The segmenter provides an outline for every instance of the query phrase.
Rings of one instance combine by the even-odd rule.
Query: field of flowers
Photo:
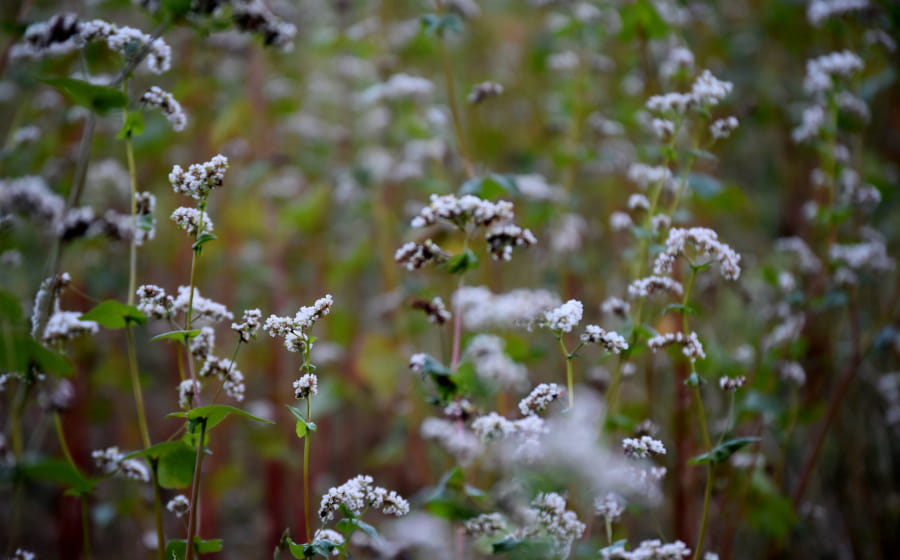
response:
[[[900,4],[892,0],[114,0],[16,0],[0,4],[0,530],[0,559],[204,558],[513,559],[693,560],[779,558],[892,558],[900,548],[900,294],[895,255],[900,238]]]

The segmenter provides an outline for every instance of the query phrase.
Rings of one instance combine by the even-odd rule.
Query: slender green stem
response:
[[[145,449],[151,447],[151,441],[148,428],[145,411],[139,376],[137,359],[132,328],[130,322],[126,327],[129,367],[129,371],[134,398],[138,423],[143,445]]]
[[[304,495],[304,514],[306,538],[307,543],[312,543],[310,499],[309,462],[311,441],[311,433],[307,431],[304,441],[303,475]],[[307,408],[307,422],[311,422],[311,394],[306,398]]]
[[[192,494],[189,513],[186,553],[186,560],[193,560],[194,554],[194,542],[197,530],[197,526],[199,514],[199,504],[201,473],[202,468],[204,443],[206,432],[206,417],[199,420],[200,426],[200,434],[197,443],[197,450],[196,454],[192,485]]]
[[[165,554],[166,542],[163,522],[162,507],[162,490],[158,480],[158,458],[151,458],[150,461],[154,491],[154,499],[155,525],[157,537],[157,546],[158,560],[166,560]]]
[[[81,472],[72,456],[63,430],[59,413],[54,411],[53,416],[54,425],[56,432],[59,444],[64,456],[69,463],[75,470]]]
[[[474,170],[468,153],[461,120],[460,113],[456,97],[453,77],[450,62],[450,57],[445,42],[441,36],[439,43],[443,71],[452,121],[460,157],[467,175],[470,178],[474,177]],[[443,4],[441,0],[437,0],[436,4],[438,13],[443,12]]]
[[[89,560],[91,556],[90,529],[90,525],[88,505],[88,497],[80,494],[79,498],[81,502],[82,534],[82,556],[84,560]],[[63,428],[59,412],[53,411],[53,420],[58,442],[65,458],[75,471],[81,474],[81,469],[79,468],[72,455]]]
[[[707,478],[705,488],[703,509],[698,538],[694,553],[693,560],[699,560],[703,546],[708,523],[709,508],[711,500],[712,491],[714,476],[714,467],[712,463],[709,463],[707,469]]]
[[[127,301],[127,305],[133,305],[135,296],[136,288],[137,250],[137,242],[138,228],[136,212],[137,178],[133,147],[131,139],[129,135],[125,140],[127,157],[130,179],[130,200],[129,204],[131,215],[132,226],[134,229],[130,243],[129,256],[129,275]]]
[[[611,546],[613,542],[613,538],[612,523],[611,519],[607,518],[605,519],[605,523],[607,542],[607,546]]]

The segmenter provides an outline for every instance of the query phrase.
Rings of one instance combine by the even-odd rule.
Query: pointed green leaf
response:
[[[95,483],[87,478],[67,461],[60,459],[44,459],[33,463],[27,464],[22,467],[23,474],[29,478],[36,480],[49,482],[63,486],[71,490],[77,495],[84,495],[91,491]]]
[[[88,82],[71,78],[58,78],[52,77],[40,80],[58,89],[67,95],[75,104],[86,107],[100,114],[105,114],[114,109],[126,108],[128,100],[126,95],[121,91],[117,89],[92,84]]]
[[[197,328],[192,330],[181,330],[169,331],[155,336],[150,339],[151,341],[168,340],[178,340],[176,341],[184,342],[199,335],[201,331]]]
[[[200,253],[203,245],[218,238],[213,234],[208,232],[204,232],[197,236],[196,241],[192,244],[192,248],[195,252]]]
[[[205,419],[206,423],[206,431],[210,430],[231,414],[233,414],[259,422],[272,424],[271,421],[254,416],[240,409],[231,406],[218,404],[216,405],[210,405],[193,409],[186,413],[175,413],[168,415],[172,417],[184,417],[193,422],[198,422]]]
[[[90,321],[94,321],[106,328],[111,329],[116,329],[123,328],[130,323],[145,324],[147,319],[144,313],[135,307],[124,304],[115,300],[107,300],[102,302],[80,317],[81,320]]]
[[[450,257],[445,265],[448,271],[452,274],[463,274],[469,270],[473,270],[477,268],[479,264],[479,259],[471,249],[467,249],[462,253]]]
[[[725,441],[718,445],[708,452],[690,459],[689,463],[695,465],[707,463],[718,464],[725,462],[730,456],[743,447],[754,442],[760,441],[760,437],[741,437]]]
[[[128,112],[122,127],[116,137],[118,139],[123,139],[132,138],[141,135],[144,131],[145,126],[142,114],[138,111]]]

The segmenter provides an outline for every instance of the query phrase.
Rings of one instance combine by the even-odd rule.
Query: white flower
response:
[[[565,389],[560,385],[553,383],[541,383],[533,389],[529,395],[520,401],[518,406],[521,413],[525,416],[536,415],[544,412],[551,403],[559,398],[565,393]]]
[[[194,399],[200,392],[200,383],[188,379],[181,382],[178,387],[179,399],[179,407],[186,411],[193,406]]]
[[[172,213],[171,218],[179,228],[183,230],[190,236],[196,238],[202,233],[212,233],[214,226],[208,214],[204,211],[189,207],[179,207]]]
[[[474,366],[476,374],[482,381],[497,385],[502,388],[518,390],[527,386],[527,371],[525,366],[512,360],[504,351],[505,342],[502,338],[493,335],[481,334],[472,338],[469,342],[464,355]]]
[[[678,257],[684,255],[688,245],[694,248],[699,256],[710,257],[719,262],[719,268],[723,277],[729,280],[736,280],[740,274],[740,256],[727,245],[719,241],[716,232],[707,228],[696,227],[688,229],[672,228],[666,241],[666,250],[659,254],[654,263],[654,274],[659,275],[670,273],[673,264]]]
[[[582,319],[583,311],[583,305],[580,301],[572,299],[558,307],[545,312],[542,325],[554,331],[565,333],[571,332],[574,327],[578,325]]]
[[[224,175],[228,168],[228,159],[219,153],[207,162],[200,164],[191,164],[186,172],[178,165],[174,166],[168,177],[175,191],[200,201],[206,199],[212,189],[223,186]]]
[[[723,139],[729,137],[731,134],[739,125],[737,118],[733,116],[729,116],[729,117],[717,120],[712,123],[709,128],[711,134],[714,139]]]
[[[628,349],[629,346],[623,337],[615,332],[607,331],[596,325],[586,325],[585,332],[581,336],[581,340],[585,343],[596,344],[600,344],[608,351],[617,354]]]
[[[361,515],[364,509],[370,507],[381,510],[384,514],[399,516],[405,515],[409,510],[409,503],[396,493],[374,485],[372,477],[363,475],[359,475],[349,480],[340,486],[331,488],[322,499],[319,509],[319,517],[324,522],[333,518],[335,513],[343,506],[357,516]]]
[[[668,277],[660,276],[651,276],[633,281],[628,287],[628,291],[629,297],[634,298],[647,297],[653,294],[661,292],[668,292],[673,295],[678,296],[683,295],[683,288],[681,283]]]
[[[175,131],[182,131],[185,127],[187,123],[187,118],[181,106],[170,93],[156,86],[153,86],[144,93],[139,100],[147,105],[157,107],[161,110]]]
[[[305,374],[293,382],[294,393],[295,399],[302,399],[307,398],[318,393],[318,377],[314,374]]]
[[[190,502],[186,496],[179,494],[173,498],[167,503],[166,508],[169,511],[173,513],[179,518],[189,512],[190,508]]]
[[[630,457],[637,458],[646,458],[653,454],[658,455],[662,455],[666,454],[666,448],[662,442],[649,436],[643,436],[640,438],[625,438],[622,443],[623,452]]]
[[[244,311],[241,323],[232,323],[231,329],[238,333],[242,343],[248,343],[251,339],[255,337],[261,325],[261,310],[257,308]]]
[[[651,338],[647,341],[647,345],[655,352],[661,348],[674,344],[678,344],[682,346],[682,353],[693,362],[699,359],[705,359],[706,357],[703,347],[696,333],[692,332],[687,336],[680,332],[674,333],[667,333],[663,335],[658,335]]]

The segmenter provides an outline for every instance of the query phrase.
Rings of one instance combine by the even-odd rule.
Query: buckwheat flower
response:
[[[719,241],[716,232],[707,228],[694,227],[689,229],[679,228],[671,228],[666,243],[666,250],[659,254],[654,263],[653,274],[660,275],[670,273],[673,264],[678,257],[684,255],[688,246],[693,247],[698,256],[710,257],[719,262],[719,271],[725,279],[736,280],[740,274],[740,256],[727,245]]]
[[[683,295],[683,288],[680,282],[664,276],[651,276],[633,281],[628,287],[628,295],[633,299],[649,296],[658,293],[665,292],[679,297]]]
[[[253,309],[245,310],[243,314],[241,323],[232,323],[231,329],[238,333],[240,338],[240,342],[245,343],[249,343],[251,339],[255,338],[262,324],[261,320],[262,316],[260,309]]]
[[[554,254],[577,252],[582,246],[585,238],[588,232],[588,222],[581,216],[574,213],[567,213],[563,215],[551,225],[550,236],[550,248]]]
[[[200,360],[207,360],[210,356],[215,345],[215,331],[211,327],[205,326],[200,329],[200,333],[189,341],[189,346],[190,352],[195,359]],[[202,371],[207,369],[212,366],[205,364]],[[200,375],[205,376],[202,372]]]
[[[495,412],[490,412],[489,414],[480,417],[473,421],[472,428],[475,433],[485,441],[503,439],[516,432],[516,427],[513,422]]]
[[[893,269],[895,265],[894,261],[887,254],[884,242],[880,240],[852,244],[832,244],[829,248],[829,258],[832,262],[846,266],[854,270],[866,269],[876,271],[885,271]]]
[[[643,436],[640,438],[625,438],[622,443],[623,450],[627,456],[640,459],[646,458],[652,455],[662,455],[666,454],[666,448],[662,442],[649,436]]]
[[[616,523],[624,512],[626,503],[623,497],[618,494],[613,492],[609,492],[605,496],[597,498],[594,503],[594,510],[596,514],[604,518],[607,523]]]
[[[243,373],[234,367],[233,367],[228,370],[223,378],[223,383],[222,387],[227,396],[238,402],[242,402],[245,397],[246,388]]]
[[[136,246],[142,246],[145,241],[154,239],[156,221],[153,215],[155,210],[156,202],[156,198],[152,193],[146,192],[135,193],[134,206],[135,204],[135,215],[137,220],[136,227],[134,231]]]
[[[209,355],[198,372],[198,377],[204,378],[209,377],[216,377],[220,379],[227,379],[229,372],[236,366],[232,360],[225,358],[220,358]]]
[[[630,195],[628,200],[627,207],[631,210],[639,210],[648,211],[650,207],[650,203],[646,196],[642,194],[637,193]]]
[[[805,385],[806,375],[804,368],[798,362],[792,361],[781,361],[777,364],[776,369],[781,378],[787,381],[794,383],[799,386]]]
[[[66,379],[61,379],[50,394],[48,402],[46,404],[49,409],[56,412],[64,412],[70,409],[76,397],[74,387],[72,383]]]
[[[691,94],[699,105],[710,106],[718,105],[725,97],[731,93],[733,86],[732,82],[722,81],[715,78],[709,70],[704,70],[696,80],[692,86]]]
[[[203,164],[191,164],[186,172],[178,165],[174,166],[168,177],[175,191],[199,201],[206,199],[212,189],[221,187],[224,181],[224,175],[228,168],[228,159],[224,156],[219,154]]]
[[[13,45],[9,51],[10,59],[15,60],[21,58],[32,59],[41,58],[45,56],[63,55],[79,50],[83,46],[84,41],[81,36],[81,24],[77,15],[70,13],[61,13],[53,16],[48,21],[31,23],[26,29],[20,42]]]
[[[427,264],[441,264],[447,261],[451,256],[443,250],[429,239],[422,243],[408,242],[396,250],[394,257],[395,262],[403,265],[407,270],[411,271],[416,270]]]
[[[703,347],[696,333],[692,332],[687,336],[680,332],[676,332],[652,337],[647,342],[648,347],[655,352],[660,349],[673,344],[677,344],[682,346],[682,353],[693,362],[699,359],[705,359],[706,357]]]
[[[664,114],[682,114],[697,101],[691,94],[679,93],[672,92],[661,95],[651,96],[646,103],[646,107],[649,111]]]
[[[17,178],[0,179],[0,216],[17,214],[30,219],[35,219],[47,226],[54,226],[62,218],[65,208],[65,203],[62,197],[50,190],[43,178],[35,176],[26,176]]]
[[[94,450],[91,454],[97,467],[106,474],[111,474],[118,470],[120,461],[121,462],[124,455],[123,455],[116,446],[114,446],[101,450]]]
[[[681,560],[685,557],[690,556],[691,550],[681,541],[677,541],[670,543],[663,543],[659,540],[648,540],[640,543],[640,545],[631,552],[629,558],[636,560],[650,559],[657,560]]]
[[[134,52],[138,52],[146,46],[149,50],[145,61],[148,69],[155,74],[160,74],[168,70],[171,66],[171,49],[167,43],[160,38],[155,38],[137,29],[126,26],[119,26],[102,20],[97,19],[81,23],[80,34],[85,41],[104,41],[109,49],[117,52],[126,58],[132,56]]]
[[[59,309],[58,301],[59,295],[63,289],[69,285],[71,281],[71,277],[67,271],[47,278],[43,280],[35,297],[31,321],[32,325],[31,333],[34,338],[38,338],[44,334],[40,331],[46,327],[46,323],[51,312]]]
[[[294,393],[295,399],[308,399],[309,397],[318,393],[318,377],[314,374],[305,374],[293,382]]]
[[[720,389],[724,391],[735,391],[741,387],[746,383],[746,378],[743,376],[733,377],[722,376],[724,377],[720,377],[719,382]]]
[[[868,104],[861,98],[847,91],[838,92],[837,99],[837,103],[840,109],[843,113],[851,115],[864,122],[870,121],[871,113]]]
[[[666,119],[654,118],[651,122],[651,128],[655,136],[662,141],[666,141],[671,138],[675,131],[675,125],[673,121]]]
[[[12,132],[9,142],[8,149],[15,148],[25,144],[37,142],[41,136],[41,131],[39,127],[33,125],[29,125],[18,128]]]
[[[293,49],[293,43],[297,30],[293,24],[284,21],[274,15],[262,0],[234,0],[232,4],[232,18],[237,28],[244,32],[256,33],[262,37],[264,45],[277,48],[284,52],[288,52]]]
[[[527,385],[527,371],[525,366],[514,361],[504,352],[505,342],[502,338],[492,335],[482,334],[474,337],[470,340],[463,356],[473,364],[476,374],[481,380],[498,386],[505,389],[520,389]]]
[[[442,195],[432,194],[430,198],[430,204],[422,209],[419,214],[411,222],[412,228],[419,228],[434,224],[441,220],[461,228],[470,223],[480,227],[487,227],[497,223],[510,222],[513,218],[513,203],[501,200],[496,202],[481,199],[473,195],[464,195],[460,198],[453,195]]]
[[[600,307],[601,311],[605,314],[617,316],[621,318],[626,318],[630,310],[630,304],[627,302],[617,297],[612,296],[603,301]]]
[[[119,470],[124,477],[143,482],[150,482],[150,472],[148,467],[143,463],[135,459],[123,459],[119,465]]]
[[[327,541],[335,545],[340,546],[344,544],[345,540],[344,536],[340,533],[334,530],[325,528],[326,529],[317,529],[314,533],[313,538],[313,542],[320,541]],[[337,556],[341,552],[338,550],[332,551],[332,555]]]
[[[457,290],[452,297],[453,306],[461,315],[463,324],[466,329],[476,331],[497,328],[529,327],[542,316],[544,312],[560,304],[559,297],[545,290],[516,289],[507,293],[495,294],[483,286],[467,286]]]
[[[138,298],[137,308],[149,318],[156,319],[160,319],[170,316],[173,311],[174,299],[166,294],[164,289],[156,285],[148,284],[139,287],[136,291]]]
[[[610,228],[614,231],[623,231],[632,227],[633,223],[629,214],[619,211],[615,211],[610,216]]]
[[[208,214],[204,211],[188,207],[179,207],[172,213],[171,218],[179,228],[183,230],[191,237],[197,238],[201,233],[212,233],[214,226]]]
[[[57,311],[52,314],[48,320],[41,338],[42,342],[47,345],[53,345],[60,342],[73,339],[85,335],[93,335],[97,333],[99,329],[99,325],[93,321],[84,321],[80,319],[82,313],[78,312],[62,311]]]
[[[608,351],[617,354],[628,349],[629,346],[623,337],[615,332],[607,331],[596,325],[587,325],[584,332],[581,336],[582,343],[591,344],[598,344],[604,347]]]
[[[486,513],[469,519],[464,522],[465,531],[470,537],[493,536],[507,529],[507,522],[501,513]]]
[[[643,190],[645,190],[652,185],[662,184],[666,190],[672,190],[674,187],[674,182],[671,170],[666,167],[660,166],[652,166],[641,163],[633,163],[628,167],[627,178]]]
[[[193,293],[193,300],[190,299],[190,289],[186,286],[179,286],[177,295],[173,301],[173,309],[183,311],[187,313],[189,304],[191,307],[191,312],[193,320],[207,320],[218,323],[233,319],[233,315],[224,305],[202,296],[195,286]]]
[[[188,379],[181,382],[178,387],[179,401],[179,407],[184,410],[190,409],[196,396],[200,394],[200,386],[199,382]]]
[[[558,71],[568,71],[573,70],[579,66],[579,58],[577,54],[570,50],[559,52],[560,53],[554,53],[547,57],[547,66],[553,70]]]
[[[424,311],[430,322],[439,325],[443,325],[451,319],[452,315],[447,309],[441,297],[436,297],[431,300],[414,299],[411,304],[411,307]]]
[[[790,252],[796,255],[799,261],[801,270],[806,273],[812,274],[821,270],[821,262],[806,243],[798,237],[779,238],[775,243],[774,248],[778,251]]]
[[[467,399],[463,398],[449,403],[443,408],[443,413],[446,417],[457,420],[467,420],[475,411],[474,405]]]
[[[337,487],[333,487],[323,496],[319,509],[319,516],[323,523],[334,518],[334,514],[340,510],[342,506],[346,508],[355,516],[360,516],[365,508],[371,507],[382,510],[385,514],[401,516],[409,512],[409,503],[393,491],[388,492],[385,488],[374,486],[372,476],[359,475]]]
[[[574,327],[578,325],[582,319],[583,311],[583,305],[580,301],[572,299],[563,304],[557,308],[546,311],[541,324],[550,330],[561,333],[566,333],[571,332]]]
[[[478,456],[482,448],[479,438],[457,421],[429,417],[423,421],[420,428],[420,434],[424,440],[435,442],[456,460],[460,465],[467,466]]]
[[[411,356],[409,362],[409,368],[414,372],[418,374],[424,373],[427,362],[429,356],[424,353],[416,353]]]
[[[660,73],[664,78],[669,78],[682,71],[692,71],[694,67],[695,58],[692,52],[684,46],[678,46],[669,50],[667,57],[660,67]]]
[[[308,341],[307,331],[312,328],[319,319],[329,314],[333,305],[333,297],[329,294],[317,300],[312,306],[302,306],[293,317],[281,317],[271,314],[265,321],[263,328],[271,337],[283,337],[285,341],[285,347],[290,351],[299,352],[304,350]]]
[[[152,86],[140,97],[140,102],[146,105],[159,108],[163,113],[175,131],[182,131],[185,127],[187,123],[187,118],[181,106],[170,93],[156,86]]]
[[[190,511],[190,503],[187,497],[181,494],[179,494],[173,498],[167,503],[166,508],[169,511],[175,514],[179,519]]]
[[[732,116],[714,121],[709,127],[710,133],[714,139],[723,139],[728,138],[731,134],[739,125],[737,118],[733,116]]]
[[[824,107],[817,105],[813,105],[803,110],[800,125],[793,129],[792,134],[793,141],[798,143],[818,137],[819,134],[826,121],[826,116]]]
[[[503,86],[497,83],[489,81],[486,81],[474,86],[468,97],[468,102],[473,105],[478,104],[492,97],[500,96],[504,90]]]
[[[363,103],[368,104],[377,103],[383,101],[390,101],[407,99],[420,100],[428,97],[433,93],[435,85],[428,79],[403,73],[391,75],[387,81],[372,86],[363,92],[360,97]]]
[[[486,232],[485,237],[488,244],[488,249],[493,259],[507,261],[511,260],[513,247],[529,247],[537,243],[537,239],[529,229],[524,229],[514,224],[503,224],[494,226]]]
[[[832,17],[844,15],[856,11],[866,10],[870,5],[868,0],[812,0],[807,7],[807,18],[810,24],[816,27],[821,26],[824,21]]]
[[[36,554],[25,549],[17,548],[11,560],[36,560]]]
[[[864,65],[863,61],[856,53],[846,50],[830,53],[807,61],[804,88],[807,93],[813,95],[821,94],[833,87],[832,75],[846,78],[863,69]]]
[[[538,495],[531,504],[536,523],[551,537],[558,548],[558,552],[562,558],[568,557],[572,543],[583,535],[586,528],[585,524],[579,521],[575,512],[566,510],[566,500],[561,495],[554,493],[543,493]]]
[[[869,29],[864,32],[863,37],[864,43],[867,45],[881,45],[887,52],[892,53],[897,50],[897,44],[893,37],[882,29]]]
[[[543,413],[552,402],[558,399],[565,393],[565,389],[560,385],[553,383],[542,383],[535,387],[529,395],[520,401],[518,406],[521,413],[525,416],[537,415]]]

